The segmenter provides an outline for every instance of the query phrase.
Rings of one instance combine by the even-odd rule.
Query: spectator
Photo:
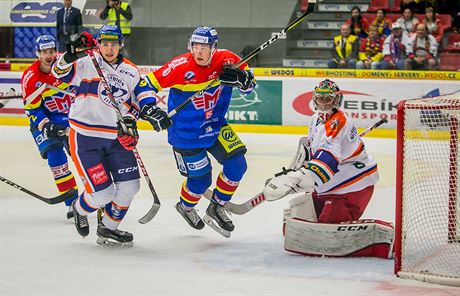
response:
[[[407,8],[403,10],[402,15],[397,21],[401,26],[404,32],[405,31],[410,37],[414,32],[415,34],[417,24],[420,23],[420,22],[417,17],[415,17],[411,9]]]
[[[418,24],[416,32],[410,39],[410,41],[407,47],[408,58],[406,61],[406,69],[412,70],[416,70],[420,69],[422,70],[429,69],[431,70],[435,68],[436,64],[436,58],[438,49],[438,45],[435,39],[431,34],[427,33],[426,24]]]
[[[429,7],[434,7],[434,5],[439,1],[427,0],[402,0],[400,4],[400,10],[403,11],[407,8],[408,8],[414,13],[422,14],[424,13],[426,8]]]
[[[441,0],[439,1],[438,2],[438,9],[437,11],[441,14],[450,14],[453,20],[452,26],[452,30],[455,34],[459,31],[460,25],[460,0]]]
[[[359,60],[356,65],[356,69],[381,69],[381,62],[383,58],[382,52],[383,44],[383,40],[378,36],[377,32],[377,28],[374,26],[369,26],[369,34],[368,38],[361,40],[359,52]]]
[[[385,39],[383,47],[383,53],[382,69],[391,69],[404,70],[405,68],[406,48],[410,41],[409,36],[402,29],[399,23],[394,23],[392,27],[392,34]]]
[[[343,24],[340,31],[340,35],[334,37],[334,42],[333,46],[331,50],[333,59],[328,62],[328,68],[341,68],[356,69],[356,60],[358,56],[358,38],[351,34],[351,30],[349,25]]]
[[[436,40],[439,45],[442,44],[442,40],[444,33],[444,28],[440,20],[435,15],[434,11],[432,7],[427,7],[425,10],[425,16],[422,22],[426,25],[428,33],[432,35]]]
[[[100,16],[101,19],[104,20],[108,19],[107,25],[115,25],[120,28],[124,38],[123,47],[122,51],[125,56],[129,58],[129,37],[131,33],[131,26],[130,22],[133,18],[132,10],[128,3],[120,0],[107,0],[107,4],[105,8],[102,12]]]
[[[63,0],[64,7],[58,10],[57,13],[56,29],[59,46],[58,50],[65,53],[67,44],[70,42],[70,36],[80,32],[82,27],[82,16],[80,11],[78,8],[72,7],[72,0]]]
[[[345,25],[346,24],[350,25],[351,33],[352,35],[356,35],[359,38],[366,38],[368,34],[369,24],[366,18],[365,18],[361,15],[361,11],[359,7],[358,6],[354,6],[351,10],[351,18],[347,20],[346,19]]]
[[[391,25],[391,20],[385,16],[385,11],[384,13],[383,9],[378,9],[376,13],[376,18],[372,21],[371,25],[377,26],[377,30],[378,36],[384,39],[391,34],[391,29],[392,23]]]

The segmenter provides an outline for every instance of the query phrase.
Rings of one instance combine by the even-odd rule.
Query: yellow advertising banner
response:
[[[383,79],[413,79],[417,80],[421,79],[434,80],[460,80],[460,72],[440,71],[410,71],[388,70],[369,70],[325,69],[313,69],[291,68],[253,68],[255,76],[291,77],[313,77],[336,78],[360,78]]]

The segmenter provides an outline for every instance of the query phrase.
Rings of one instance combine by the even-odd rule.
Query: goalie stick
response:
[[[133,150],[133,152],[140,168],[143,174],[148,185],[154,201],[152,206],[148,212],[142,217],[137,221],[142,224],[147,223],[153,219],[157,213],[160,208],[161,204],[143,162],[139,153],[135,147]],[[89,56],[101,80],[101,82],[106,91],[107,95],[108,96],[117,115],[117,119],[120,123],[123,129],[126,131],[126,127],[124,123],[122,115],[120,111],[117,106],[117,104],[107,81],[94,55],[92,50],[87,50],[86,52]]]
[[[57,204],[72,198],[78,192],[76,189],[72,189],[64,193],[54,197],[48,198],[35,193],[9,180],[1,176],[0,175],[0,180],[13,187],[46,203],[52,205]]]
[[[237,68],[241,66],[241,65],[245,63],[278,39],[286,34],[290,30],[300,23],[302,21],[308,17],[311,13],[306,10],[302,15],[279,32],[272,36],[272,37],[257,48],[252,51],[240,60],[237,64],[233,65],[233,68]],[[168,117],[172,117],[180,110],[184,107],[191,101],[197,97],[201,96],[204,92],[212,87],[216,86],[218,82],[218,79],[214,79],[204,88],[194,94],[168,113]]]
[[[232,213],[237,215],[241,215],[245,214],[262,203],[266,200],[262,191],[242,204],[237,204],[230,202],[226,202],[225,207],[228,210]],[[366,129],[359,134],[360,137],[364,136],[371,131],[385,123],[389,121],[385,118],[383,118]],[[209,200],[211,200],[213,193],[211,190],[207,189],[203,196]]]

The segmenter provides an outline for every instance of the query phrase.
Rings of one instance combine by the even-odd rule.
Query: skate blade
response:
[[[108,238],[106,238],[98,237],[97,242],[97,244],[102,245],[118,247],[131,247],[134,245],[133,242],[119,242],[115,240]]]
[[[221,235],[226,238],[230,238],[231,234],[232,233],[219,227],[216,223],[211,217],[206,214],[202,219],[207,225]]]

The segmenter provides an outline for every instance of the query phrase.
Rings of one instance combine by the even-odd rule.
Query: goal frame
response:
[[[396,204],[395,217],[394,272],[398,277],[406,278],[446,285],[460,286],[460,279],[455,278],[402,271],[402,259],[403,207],[404,166],[404,136],[405,110],[411,109],[428,111],[439,110],[460,110],[460,103],[452,105],[445,104],[433,105],[419,105],[407,105],[407,103],[416,99],[404,100],[398,104],[397,113],[397,132],[396,155]],[[459,169],[458,165],[459,125],[458,119],[450,116],[448,121],[449,125],[449,144],[450,148],[449,157],[449,177],[448,202],[447,243],[459,243],[459,239],[457,231],[456,210],[458,181],[457,177]]]

